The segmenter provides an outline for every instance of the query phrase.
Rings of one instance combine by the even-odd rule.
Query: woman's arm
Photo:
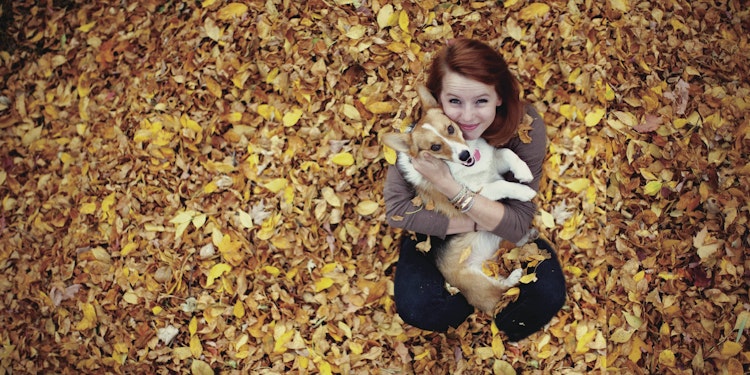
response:
[[[513,138],[506,147],[515,152],[528,166],[534,177],[529,186],[539,192],[542,173],[542,167],[547,154],[547,140],[546,126],[543,120],[534,107],[529,104],[526,108],[527,114],[532,117],[531,129],[529,133],[531,143],[523,143],[519,137]],[[500,203],[504,205],[505,211],[499,223],[495,226],[490,228],[493,233],[512,242],[517,242],[529,231],[534,216],[537,210],[536,204],[532,202],[526,202],[515,200],[504,200]]]
[[[396,165],[391,165],[388,169],[384,189],[384,197],[386,208],[386,218],[389,225],[398,228],[404,229],[415,232],[444,238],[447,234],[451,234],[449,226],[449,218],[432,210],[427,210],[412,203],[416,193],[412,187],[402,176]],[[474,225],[471,222],[469,226]]]

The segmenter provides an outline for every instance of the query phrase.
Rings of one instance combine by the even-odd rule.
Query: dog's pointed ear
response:
[[[385,133],[382,138],[383,143],[398,152],[410,153],[410,133]]]
[[[416,87],[418,95],[425,110],[432,108],[436,108],[440,106],[439,105],[436,99],[425,85],[419,85]]]

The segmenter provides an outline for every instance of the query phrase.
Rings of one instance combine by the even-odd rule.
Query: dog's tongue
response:
[[[481,156],[480,151],[477,149],[475,149],[473,156],[475,162],[479,161]]]

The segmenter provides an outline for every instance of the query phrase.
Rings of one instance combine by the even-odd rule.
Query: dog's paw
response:
[[[520,269],[516,269],[510,273],[510,274],[506,279],[507,283],[512,283],[512,285],[517,285],[520,281],[520,280],[523,275],[523,269],[519,268]]]
[[[537,192],[529,186],[519,184],[513,188],[512,194],[509,194],[509,197],[515,199],[522,201],[531,201],[537,194]]]
[[[524,168],[518,168],[515,170],[513,172],[514,177],[519,181],[523,183],[527,183],[532,181],[533,179],[533,175],[531,172],[528,167]]]

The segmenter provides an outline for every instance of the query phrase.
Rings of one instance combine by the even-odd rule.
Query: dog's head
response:
[[[383,136],[383,142],[390,147],[399,152],[403,152],[414,158],[423,153],[427,153],[439,159],[451,162],[459,163],[465,166],[473,166],[475,161],[458,125],[445,115],[436,100],[426,87],[419,85],[417,89],[422,105],[422,116],[409,133],[388,133]]]

